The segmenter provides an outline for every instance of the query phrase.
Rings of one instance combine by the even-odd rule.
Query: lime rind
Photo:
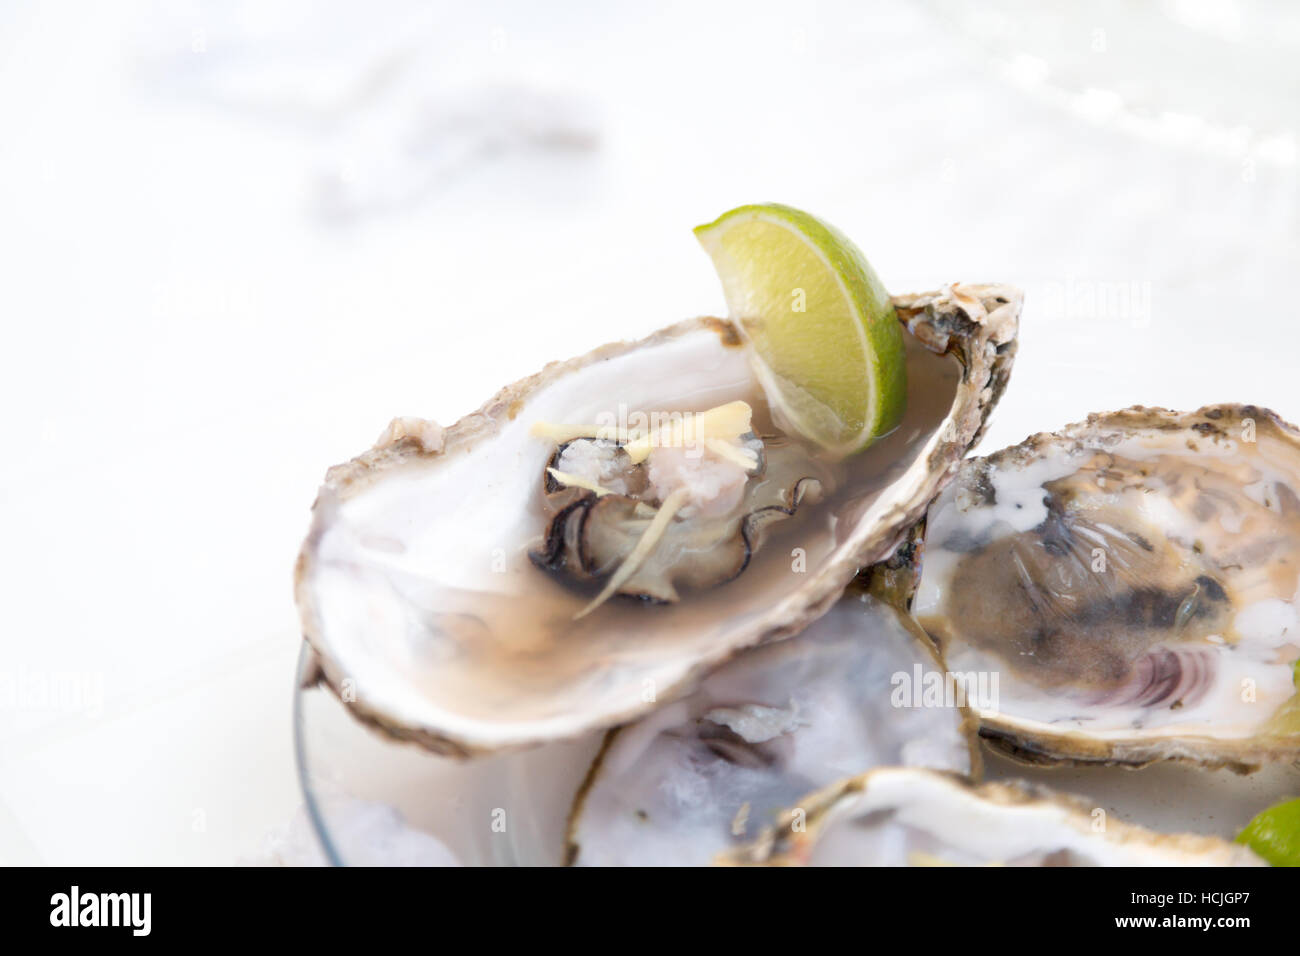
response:
[[[1246,845],[1262,858],[1274,866],[1300,866],[1300,799],[1294,799],[1270,807],[1253,818],[1237,837],[1237,842]]]
[[[903,415],[906,389],[906,367],[901,330],[887,290],[860,250],[841,231],[810,214],[782,204],[741,205],[694,232],[715,263],[731,313],[754,348],[754,369],[775,410],[801,433],[843,456],[860,450],[896,426]],[[832,344],[837,351],[851,350],[861,357],[861,382],[800,382],[777,367],[750,334],[747,320],[765,321],[771,316],[751,316],[747,312],[778,309],[770,293],[763,302],[763,292],[804,285],[808,276],[790,275],[783,282],[775,278],[783,267],[794,270],[790,255],[774,253],[771,244],[751,261],[739,261],[727,247],[726,238],[738,229],[752,228],[756,224],[786,231],[792,244],[784,249],[810,252],[834,283],[840,301],[856,320],[833,327],[833,342],[817,341],[821,331],[810,316],[809,321],[814,330],[809,336],[822,349]],[[757,273],[760,258],[768,270]],[[854,342],[845,338],[851,328]],[[807,362],[798,371],[806,374]]]

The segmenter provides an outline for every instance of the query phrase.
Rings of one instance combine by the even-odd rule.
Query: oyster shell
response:
[[[922,769],[889,767],[876,769],[829,786],[787,812],[754,843],[721,858],[721,862],[744,864],[914,866],[961,865],[1073,866],[1264,866],[1264,862],[1248,849],[1214,837],[1189,834],[1163,834],[1107,818],[1106,812],[1082,799],[1016,783],[973,784],[953,774]]]
[[[983,735],[1021,760],[1140,765],[1163,759],[1248,771],[1264,762],[1300,759],[1300,712],[1295,683],[1300,647],[1300,433],[1265,408],[1219,404],[1188,413],[1144,408],[1094,415],[1055,434],[1040,434],[988,457],[969,460],[929,510],[913,614],[939,645],[951,670],[992,672],[1000,675],[997,707],[977,708]]]
[[[682,322],[638,342],[609,345],[507,387],[475,413],[446,429],[415,419],[398,419],[372,450],[328,471],[296,569],[296,594],[304,635],[319,656],[324,679],[357,716],[436,751],[461,756],[531,745],[623,723],[691,689],[704,673],[744,648],[791,635],[828,609],[859,568],[888,554],[976,441],[1011,372],[1021,295],[1009,286],[954,286],[935,293],[894,299],[908,346],[909,408],[899,428],[847,462],[839,491],[782,525],[780,537],[733,581],[665,607],[645,607],[614,600],[576,621],[584,597],[535,568],[527,555],[539,547],[549,518],[538,479],[556,448],[529,435],[532,422],[594,421],[614,409],[700,411],[739,399],[751,403],[760,429],[771,430],[747,352],[731,324],[710,318]]]
[[[608,735],[575,802],[569,833],[569,860],[580,865],[708,865],[718,853],[742,844],[778,813],[807,794],[849,774],[880,765],[915,765],[970,773],[978,771],[975,724],[955,695],[952,706],[921,706],[915,691],[943,672],[926,635],[903,612],[851,585],[845,597],[799,636],[744,652],[709,675],[692,694]]]

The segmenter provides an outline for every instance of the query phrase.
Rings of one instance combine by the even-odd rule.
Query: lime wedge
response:
[[[738,207],[694,231],[719,273],[731,317],[752,348],[755,371],[779,422],[838,456],[857,452],[897,425],[902,416],[906,395],[906,372],[902,333],[887,291],[858,248],[835,228],[808,213],[776,203]]]
[[[1252,819],[1237,837],[1237,842],[1247,845],[1266,861],[1275,866],[1300,866],[1300,799],[1294,799],[1266,809]]]

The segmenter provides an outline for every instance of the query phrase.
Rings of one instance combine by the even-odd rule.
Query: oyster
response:
[[[1094,416],[1054,434],[1040,434],[988,457],[969,460],[927,514],[920,580],[911,609],[955,671],[986,671],[1000,675],[997,706],[978,710],[983,735],[1021,760],[1138,765],[1169,759],[1246,771],[1266,762],[1300,759],[1300,712],[1295,683],[1300,647],[1300,433],[1265,408],[1217,404],[1188,414],[1144,407]]]
[[[582,865],[707,865],[719,853],[749,840],[779,812],[807,794],[849,774],[882,765],[905,764],[953,770],[965,774],[979,770],[973,721],[957,693],[949,705],[920,706],[919,688],[945,676],[928,639],[904,613],[851,585],[847,596],[799,636],[745,652],[709,675],[692,694],[609,734],[575,802],[569,837],[569,861]]]
[[[789,810],[755,842],[722,858],[722,862],[747,864],[913,866],[960,865],[1071,866],[1264,866],[1264,862],[1248,849],[1214,837],[1188,834],[1161,834],[1108,818],[1104,811],[1079,798],[1016,783],[989,783],[977,786],[953,774],[922,769],[886,767],[841,781],[807,798],[802,806]]]
[[[804,504],[820,499],[835,483],[833,462],[820,461],[797,443],[775,435],[763,440],[752,431],[752,408],[739,400],[696,415],[673,418],[634,437],[618,426],[592,426],[584,437],[572,437],[573,426],[559,426],[561,442],[545,468],[543,488],[549,520],[541,546],[528,554],[534,563],[568,581],[604,583],[599,595],[577,614],[583,617],[617,593],[657,604],[679,601],[679,584],[699,591],[734,579],[748,567],[772,524],[794,516]],[[598,437],[603,430],[624,433],[622,440]],[[549,429],[534,425],[534,433],[545,437]]]
[[[296,593],[304,634],[318,655],[324,679],[357,716],[436,751],[462,756],[536,744],[626,722],[689,690],[704,673],[746,647],[789,636],[826,611],[859,568],[888,554],[977,440],[1011,370],[1021,297],[1012,287],[955,285],[936,293],[894,298],[907,349],[909,392],[905,418],[894,431],[846,462],[825,462],[778,431],[735,327],[714,318],[682,322],[638,342],[609,345],[507,387],[475,413],[446,429],[417,419],[397,419],[374,448],[327,473],[296,568]],[[563,443],[531,433],[536,423],[591,422],[632,413],[700,413],[742,401],[752,410],[751,432],[732,436],[737,447],[762,437],[744,520],[776,503],[798,516],[779,523],[766,550],[754,554],[759,528],[737,524],[712,540],[721,553],[692,575],[642,562],[617,587],[670,603],[652,608],[594,595],[535,566],[594,568],[569,546],[572,523],[555,523],[565,503],[594,510],[602,498],[555,464]],[[625,539],[597,564],[606,589],[630,553]],[[613,531],[654,520],[630,500]],[[673,518],[688,531],[700,515]],[[548,467],[569,477],[547,485]],[[696,591],[672,603],[679,584]],[[775,479],[760,495],[765,475]]]

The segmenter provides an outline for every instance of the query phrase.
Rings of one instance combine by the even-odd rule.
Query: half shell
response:
[[[296,594],[304,635],[318,654],[325,679],[357,716],[436,751],[462,756],[535,744],[626,722],[692,689],[701,676],[742,649],[789,636],[826,611],[860,567],[886,556],[950,477],[954,467],[976,441],[1011,372],[1021,295],[1009,286],[960,286],[894,300],[908,340],[908,412],[899,428],[847,463],[848,477],[840,494],[806,507],[735,581],[670,606],[649,607],[613,601],[575,622],[582,599],[532,565],[528,557],[546,524],[538,484],[553,447],[528,435],[531,423],[593,421],[615,409],[700,411],[735,399],[764,404],[746,352],[731,324],[710,318],[682,322],[638,342],[609,345],[505,388],[478,411],[445,430],[421,420],[398,420],[372,449],[327,473],[297,565]]]
[[[1056,434],[1041,434],[986,458],[969,460],[929,511],[913,614],[939,645],[951,670],[993,672],[1000,678],[997,706],[977,708],[983,735],[1019,759],[1136,765],[1169,759],[1247,771],[1265,762],[1300,760],[1300,705],[1295,684],[1300,647],[1300,433],[1265,408],[1220,404],[1189,413],[1143,408],[1093,416]]]
[[[977,786],[955,775],[920,769],[891,767],[874,770],[831,785],[789,811],[750,846],[724,857],[721,862],[770,865],[891,866],[994,865],[1043,866],[1266,866],[1251,850],[1213,837],[1188,834],[1161,834],[1108,818],[1104,810],[1081,799],[1017,783],[989,783]]]

